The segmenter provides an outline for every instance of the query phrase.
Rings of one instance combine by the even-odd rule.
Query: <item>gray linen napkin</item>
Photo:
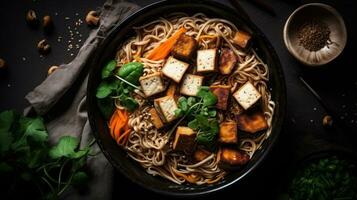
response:
[[[111,29],[124,18],[139,8],[137,5],[119,0],[108,0],[101,9],[100,19],[100,23],[99,27],[91,32],[88,38],[73,61],[67,64],[61,65],[54,73],[49,76],[38,86],[24,97],[30,102],[30,107],[25,110],[25,114],[32,110],[36,111],[36,113],[46,118],[46,124],[49,134],[50,142],[55,142],[63,135],[71,135],[80,138],[82,147],[92,141],[91,129],[87,117],[86,104],[86,89],[89,69],[85,65],[89,57],[94,53],[96,48]],[[112,181],[113,169],[104,156],[100,151],[99,147],[95,144],[93,147],[94,154],[98,152],[95,157],[90,157],[87,162],[91,175],[91,179],[85,192],[85,194],[81,194],[73,188],[69,189],[62,197],[65,199],[110,199],[112,194]],[[57,110],[55,115],[53,110]]]

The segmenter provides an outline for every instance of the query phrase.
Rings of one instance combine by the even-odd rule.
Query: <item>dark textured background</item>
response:
[[[274,9],[278,16],[273,17],[245,0],[240,0],[241,4],[253,22],[264,32],[275,48],[280,58],[285,73],[288,97],[288,112],[280,139],[264,163],[249,178],[222,192],[236,198],[253,198],[275,199],[284,184],[287,176],[295,166],[296,161],[313,152],[328,149],[343,148],[347,150],[356,152],[353,146],[357,146],[356,138],[357,130],[357,66],[354,58],[356,54],[356,29],[353,25],[357,9],[356,2],[352,0],[318,1],[332,5],[343,15],[348,31],[348,43],[343,53],[333,63],[318,69],[314,69],[302,66],[289,54],[284,45],[282,37],[282,31],[285,21],[292,11],[300,5],[310,1],[286,0],[266,0]],[[0,4],[0,57],[7,61],[9,69],[0,73],[0,110],[13,108],[21,112],[27,104],[24,96],[46,78],[48,68],[52,65],[57,65],[68,62],[76,55],[77,51],[75,44],[82,45],[90,30],[85,24],[74,26],[80,18],[84,22],[84,17],[88,11],[100,7],[105,0],[55,0],[3,0]],[[303,76],[317,91],[322,97],[324,101],[336,114],[343,123],[335,129],[327,130],[322,127],[322,121],[325,111],[312,95],[303,86],[299,80],[298,76]],[[114,181],[114,198],[118,198],[128,195],[138,197],[142,195],[159,199],[164,198],[136,186],[119,174],[115,174]],[[33,30],[28,27],[25,22],[25,12],[30,9],[35,9],[40,17],[49,14],[54,18],[55,30],[52,35],[45,35],[41,29]],[[36,43],[43,38],[47,38],[52,46],[52,52],[47,56],[41,58],[36,49]],[[74,49],[67,51],[70,34],[69,30],[73,30]],[[131,1],[143,6],[155,1],[137,0]],[[222,193],[208,196],[210,198],[220,198]],[[230,5],[226,0],[220,2]],[[63,37],[59,42],[58,37]],[[77,28],[77,34],[73,27]]]

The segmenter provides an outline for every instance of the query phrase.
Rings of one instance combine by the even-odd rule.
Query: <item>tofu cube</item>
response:
[[[141,77],[140,77],[139,81],[145,95],[147,97],[157,94],[164,91],[165,89],[165,87],[162,80],[160,71],[147,76]]]
[[[182,94],[189,96],[196,96],[199,90],[202,85],[204,77],[202,76],[195,75],[191,74],[187,74],[186,76],[185,74],[183,81],[181,85],[180,92]]]
[[[229,121],[225,122],[222,122],[220,125],[219,137],[219,141],[222,143],[231,144],[235,144],[238,142],[237,129],[237,123],[234,121]]]
[[[230,89],[231,87],[227,85],[216,85],[214,86],[210,86],[210,89],[212,92],[217,98],[216,108],[222,110],[226,110],[227,108],[230,95]]]
[[[231,74],[232,71],[236,65],[237,61],[238,61],[237,57],[231,49],[227,48],[222,48],[221,51],[219,62],[219,69],[221,73],[221,74],[226,75]]]
[[[257,89],[248,81],[244,84],[244,85],[239,88],[238,91],[233,94],[233,95],[239,104],[246,110],[248,109],[258,101],[261,97],[261,95]]]
[[[243,31],[238,31],[237,33],[236,31],[235,37],[233,39],[234,43],[243,48],[246,48],[251,38],[251,35]]]
[[[195,161],[199,162],[205,159],[212,154],[211,153],[211,152],[208,151],[203,149],[198,149],[194,152],[193,156],[195,160]]]
[[[231,166],[243,165],[247,163],[250,159],[249,155],[247,153],[233,149],[229,148],[222,148],[220,152],[221,154],[221,161],[219,161],[223,164],[227,164]]]
[[[176,94],[177,88],[178,87],[176,83],[175,82],[171,82],[166,92],[166,96],[174,96]]]
[[[197,72],[212,72],[216,70],[217,56],[217,49],[209,49],[205,50],[198,50],[197,53]]]
[[[171,56],[167,59],[167,60],[165,64],[162,69],[162,73],[169,78],[178,83],[180,82],[184,74],[188,68],[189,66],[189,64],[182,61],[178,60]]]
[[[266,130],[268,127],[268,125],[264,115],[263,112],[259,111],[254,111],[252,112],[248,112],[238,115],[236,115],[236,119],[238,126],[239,129],[246,132],[255,134],[256,132]]]
[[[167,123],[168,123],[176,119],[174,111],[177,109],[178,109],[176,102],[173,96],[166,96],[154,100],[154,104],[155,108],[159,114],[159,116],[161,115],[163,121]]]
[[[174,57],[185,60],[189,60],[192,56],[197,48],[198,44],[196,40],[191,36],[185,35],[187,34],[182,34],[177,41],[174,46],[172,50],[172,53]]]
[[[177,151],[181,151],[187,153],[185,154],[190,154],[194,151],[196,134],[191,128],[182,126],[179,126],[176,131],[175,139],[174,140],[173,145],[173,149]]]
[[[155,108],[151,108],[149,111],[151,118],[151,120],[155,127],[158,129],[162,128],[164,125],[160,117],[159,116],[159,115]]]

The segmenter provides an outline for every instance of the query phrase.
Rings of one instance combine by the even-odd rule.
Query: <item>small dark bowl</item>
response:
[[[171,0],[152,4],[143,8],[130,16],[114,28],[94,55],[90,61],[91,74],[88,80],[87,97],[88,115],[93,132],[98,144],[107,158],[115,168],[128,178],[139,185],[152,191],[167,195],[178,196],[195,196],[209,193],[220,190],[239,181],[253,171],[257,166],[261,164],[276,140],[281,130],[286,108],[286,91],[283,73],[279,60],[272,46],[262,32],[250,21],[245,16],[241,16],[240,13],[228,7],[216,2],[201,0]],[[270,77],[269,86],[272,90],[272,99],[276,104],[275,112],[272,123],[273,130],[270,136],[263,144],[262,148],[258,150],[249,163],[239,171],[233,171],[226,176],[224,180],[214,184],[197,186],[188,184],[178,185],[162,178],[150,175],[136,162],[128,157],[125,151],[120,148],[110,136],[106,123],[97,106],[95,94],[96,89],[100,82],[100,71],[107,61],[113,59],[115,55],[117,47],[124,41],[135,34],[132,27],[146,23],[171,12],[184,12],[190,14],[201,12],[206,14],[209,17],[217,17],[226,19],[247,31],[253,34],[254,41],[252,48],[256,49],[261,58],[268,64],[270,72]]]

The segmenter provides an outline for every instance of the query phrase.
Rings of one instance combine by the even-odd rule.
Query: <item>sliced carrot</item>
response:
[[[147,59],[154,60],[161,60],[167,57],[175,44],[179,37],[187,31],[184,27],[182,27],[177,31],[170,37],[165,41],[151,51],[149,55],[148,54]]]
[[[125,144],[128,139],[129,135],[131,131],[128,124],[129,118],[129,112],[126,110],[117,109],[113,114],[108,124],[112,138],[120,145],[121,145]]]
[[[125,143],[123,139],[125,136],[129,135],[129,134],[131,130],[132,129],[130,129],[126,130],[117,140],[117,143],[121,145],[124,145]],[[124,142],[121,142],[122,141]]]

